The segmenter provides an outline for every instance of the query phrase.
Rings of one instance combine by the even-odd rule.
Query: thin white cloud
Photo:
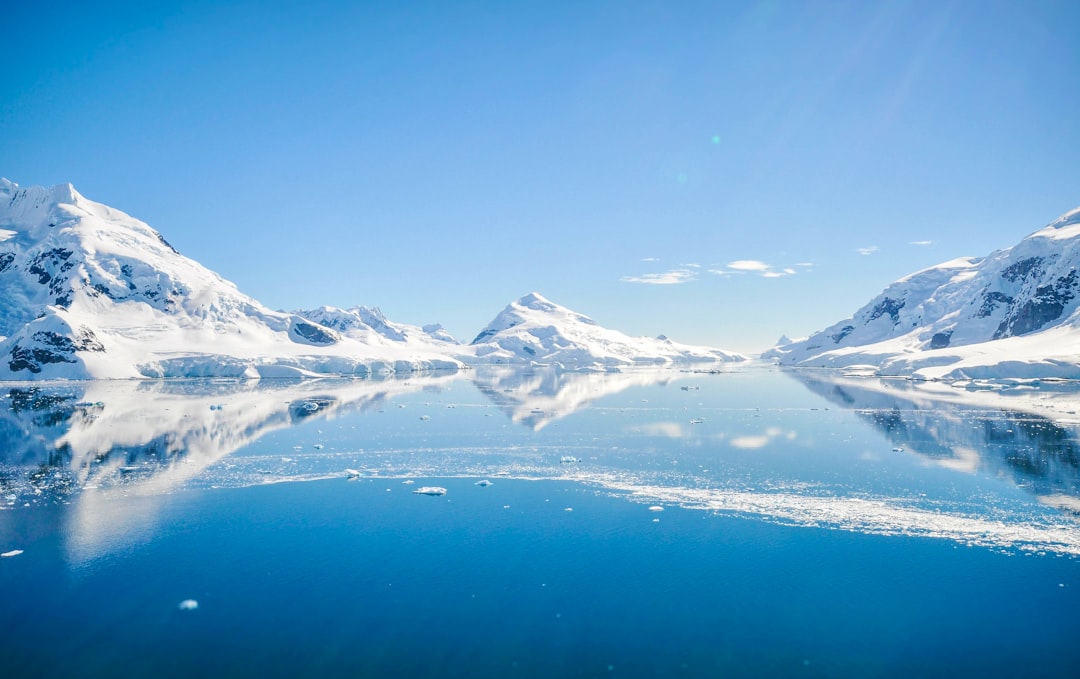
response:
[[[859,254],[865,256],[871,255],[879,250],[878,246],[871,246],[867,247],[857,248],[856,251]]]
[[[929,246],[933,244],[933,240],[921,240],[917,241],[913,241],[909,243],[912,245],[919,246]]]
[[[641,276],[624,276],[619,280],[623,282],[648,284],[655,285],[670,285],[686,283],[695,279],[696,272],[686,269],[677,269],[666,272],[645,274]]]
[[[656,257],[645,257],[640,260],[640,261],[645,262],[655,262],[660,261],[660,258]]]
[[[775,269],[771,264],[758,260],[736,260],[727,264],[725,268],[719,268],[707,269],[710,273],[721,276],[725,276],[735,274],[756,274],[766,278],[779,278],[796,274],[797,270],[793,268],[789,267],[781,269]]]
[[[680,265],[686,267],[690,268],[699,269],[701,268],[701,264],[695,263],[685,263]]]
[[[814,262],[796,262],[795,266],[808,268],[814,266]]]
[[[739,271],[761,272],[768,271],[771,267],[766,263],[756,260],[736,260],[728,264],[727,267],[732,270]]]

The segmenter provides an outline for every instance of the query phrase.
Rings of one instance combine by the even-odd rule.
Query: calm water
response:
[[[671,372],[595,375],[508,371],[382,381],[100,383],[4,387],[0,395],[0,552],[22,551],[0,559],[0,675],[7,677],[228,676],[470,676],[481,677],[776,676],[785,677],[1080,676],[1080,391],[1067,383],[942,385],[750,369],[716,374]],[[415,494],[426,485],[446,488],[445,496]]]

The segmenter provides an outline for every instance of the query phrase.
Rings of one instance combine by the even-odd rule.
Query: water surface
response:
[[[710,375],[673,371],[602,375],[508,370],[394,380],[108,382],[6,387],[0,406],[0,552],[23,551],[0,560],[0,655],[4,676],[725,676],[1075,676],[1080,669],[1075,611],[1080,609],[1079,393],[1066,383],[953,386],[746,368]],[[447,489],[440,497],[412,493],[426,485]]]

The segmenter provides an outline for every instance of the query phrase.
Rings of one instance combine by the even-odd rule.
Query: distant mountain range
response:
[[[241,292],[229,281],[176,251],[157,231],[129,215],[81,196],[70,184],[51,187],[22,187],[0,178],[0,364],[0,380],[192,377],[270,377],[385,374],[426,370],[455,370],[471,363],[515,363],[551,365],[572,369],[616,369],[624,366],[741,360],[746,357],[720,350],[676,344],[665,338],[634,338],[600,327],[588,318],[531,294],[510,305],[467,347],[460,344],[437,324],[420,327],[391,322],[377,307],[327,308],[287,313],[272,310]]]
[[[763,355],[789,366],[831,367],[871,366],[880,374],[952,379],[979,379],[1003,377],[1034,378],[1043,377],[1080,378],[1080,211],[1079,207],[1022,240],[1016,245],[981,258],[959,258],[912,274],[895,282],[850,317],[799,341],[784,340]]]

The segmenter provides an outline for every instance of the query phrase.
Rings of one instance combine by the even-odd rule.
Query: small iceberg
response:
[[[649,511],[656,512],[660,512],[664,511],[664,507],[659,505],[654,505],[649,507]]]
[[[0,554],[0,558],[7,558],[17,556],[23,554],[24,550],[19,549],[15,549]]]
[[[422,415],[419,419],[422,421],[426,421],[430,420],[430,416],[426,415]]]
[[[493,485],[493,482],[489,480],[486,479],[482,480],[476,481],[474,485],[482,487],[487,487]]]
[[[705,420],[702,418],[694,418],[689,421],[690,424],[700,424],[704,423]]]
[[[196,610],[199,605],[197,601],[193,599],[187,599],[180,602],[178,606],[179,610],[186,611]]]
[[[349,468],[345,468],[345,473],[348,478],[357,478],[361,476],[361,472],[358,470]]]
[[[579,459],[573,456],[565,455],[560,457],[560,463],[565,464],[573,464],[579,462]]]
[[[415,494],[434,496],[441,496],[447,494],[447,489],[442,487],[432,486],[424,486],[411,491]]]

